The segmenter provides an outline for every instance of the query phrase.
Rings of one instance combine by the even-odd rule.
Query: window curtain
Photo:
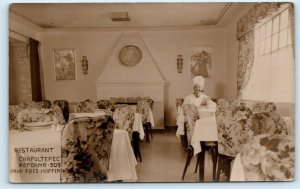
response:
[[[39,42],[31,38],[29,39],[30,51],[30,62],[31,80],[32,96],[32,100],[37,102],[42,101],[41,79],[40,74],[40,70],[39,51]]]
[[[242,98],[242,91],[248,83],[251,73],[254,57],[254,33],[255,25],[261,20],[265,18],[273,12],[278,10],[283,3],[257,3],[254,7],[250,9],[248,13],[239,20],[237,24],[237,39],[239,42],[238,66],[237,71],[237,98],[240,99]]]

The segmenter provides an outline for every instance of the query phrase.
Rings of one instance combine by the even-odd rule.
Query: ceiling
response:
[[[163,27],[183,27],[208,26],[226,26],[233,19],[238,12],[246,8],[253,6],[253,3],[228,3],[225,2],[221,3],[15,3],[10,6],[10,12],[31,22],[45,29],[50,28],[140,28]],[[117,22],[113,22],[111,19],[113,12],[128,12],[131,21]]]

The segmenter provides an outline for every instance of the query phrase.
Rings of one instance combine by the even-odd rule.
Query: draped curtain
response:
[[[242,98],[242,92],[249,80],[251,73],[254,57],[254,33],[255,25],[261,20],[267,17],[273,12],[277,11],[283,3],[276,3],[273,2],[269,3],[257,3],[254,7],[249,10],[249,12],[240,19],[237,24],[237,39],[239,42],[238,66],[237,71],[237,98],[240,99]],[[290,9],[293,14],[293,7],[292,3],[289,3],[291,8]],[[294,17],[291,17],[291,22],[293,23]],[[291,26],[292,28],[292,23]],[[293,33],[293,28],[292,31]],[[292,35],[294,38],[293,34]]]

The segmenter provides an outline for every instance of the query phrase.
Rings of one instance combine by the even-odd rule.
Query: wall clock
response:
[[[140,49],[136,46],[132,45],[127,45],[129,46],[124,46],[121,50],[119,56],[119,58],[122,64],[126,66],[134,66],[139,63],[142,57],[142,53]]]

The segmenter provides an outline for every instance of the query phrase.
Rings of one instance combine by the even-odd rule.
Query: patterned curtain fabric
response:
[[[95,118],[80,118],[70,122],[71,123],[67,124],[63,130],[61,137],[61,160],[62,164],[61,171],[61,182],[75,183],[76,182],[83,183],[102,182],[107,180],[107,172],[109,167],[109,163],[112,141],[113,139],[114,123],[110,116],[100,116]]]
[[[262,19],[269,15],[273,12],[278,10],[283,3],[276,3],[273,2],[269,3],[257,3],[254,7],[250,9],[248,13],[239,20],[237,24],[237,40],[239,40],[239,53],[238,60],[237,83],[237,98],[241,100],[241,95],[242,91],[247,84],[249,80],[252,68],[254,57],[254,29],[256,24]]]
[[[241,93],[244,88],[247,84],[250,78],[253,63],[254,57],[254,32],[248,32],[244,37],[240,38],[239,43],[239,52],[238,59],[237,78],[237,88],[238,90],[237,99],[241,99]]]

